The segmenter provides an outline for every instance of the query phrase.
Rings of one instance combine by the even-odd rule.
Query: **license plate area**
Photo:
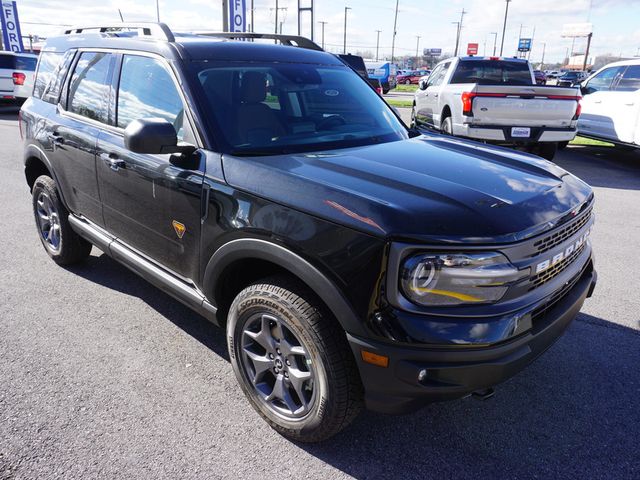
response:
[[[512,127],[511,130],[511,136],[515,138],[529,138],[531,134],[531,129],[528,127]]]

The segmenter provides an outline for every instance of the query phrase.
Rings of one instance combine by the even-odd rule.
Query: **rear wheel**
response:
[[[535,148],[533,152],[538,155],[548,160],[553,160],[558,149],[558,144],[555,142],[546,142],[538,144]]]
[[[46,251],[55,262],[61,265],[68,265],[80,262],[87,258],[90,254],[92,245],[78,235],[71,227],[68,220],[69,213],[61,202],[55,181],[51,177],[44,175],[37,178],[32,189],[32,202],[35,219],[40,239]]]
[[[335,319],[326,313],[310,291],[286,277],[273,277],[250,286],[241,291],[231,305],[227,325],[228,346],[232,365],[239,384],[255,410],[279,433],[296,441],[315,442],[329,438],[347,426],[360,411],[362,403],[362,389],[355,363],[344,333]]]
[[[449,135],[453,135],[452,120],[450,116],[443,118],[441,125],[441,129],[444,134]]]
[[[563,142],[559,142],[557,148],[560,150],[564,149],[568,146],[569,142],[567,141]]]
[[[409,85],[411,84],[411,80],[408,79],[405,81],[405,85]]]

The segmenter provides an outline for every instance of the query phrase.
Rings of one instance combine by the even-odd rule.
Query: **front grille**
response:
[[[545,313],[563,299],[568,292],[572,289],[582,276],[589,265],[588,261],[581,270],[560,289],[553,294],[544,304],[538,307],[531,312],[532,320],[535,326],[536,320],[540,319]]]
[[[529,291],[533,290],[548,282],[558,275],[576,260],[585,247],[587,243],[586,240],[568,256],[547,269],[531,277]]]
[[[535,242],[533,246],[536,250],[536,253],[532,254],[532,257],[550,250],[561,243],[574,234],[579,230],[588,222],[591,217],[592,211],[592,207],[589,207],[585,212],[568,225],[554,233]]]

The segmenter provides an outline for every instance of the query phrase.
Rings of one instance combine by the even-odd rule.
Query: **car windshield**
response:
[[[460,61],[452,78],[450,83],[454,84],[473,83],[484,85],[532,85],[532,80],[528,64],[524,62],[497,60],[470,60]]]
[[[222,63],[202,61],[192,63],[209,107],[206,112],[221,134],[230,152],[237,155],[267,155],[343,148],[395,141],[408,138],[407,130],[381,98],[355,73],[345,66],[334,66],[279,63],[260,64],[252,63]]]

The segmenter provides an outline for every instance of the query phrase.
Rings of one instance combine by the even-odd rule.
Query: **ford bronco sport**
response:
[[[482,395],[526,366],[562,334],[593,290],[596,280],[589,237],[593,222],[593,195],[589,186],[557,166],[530,155],[434,134],[426,136],[407,128],[367,82],[335,56],[302,37],[231,33],[175,34],[164,24],[124,24],[112,27],[75,28],[48,40],[41,56],[33,95],[20,110],[26,180],[31,191],[38,234],[48,255],[61,266],[84,260],[95,246],[225,330],[232,368],[251,405],[273,428],[292,439],[317,442],[339,432],[363,407],[386,413],[410,412],[429,402],[464,397],[474,392]]]

